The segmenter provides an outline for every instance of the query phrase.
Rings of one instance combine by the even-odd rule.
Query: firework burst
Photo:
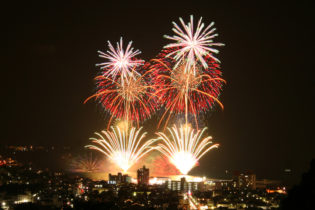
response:
[[[212,145],[211,136],[202,139],[203,134],[206,129],[205,127],[202,131],[198,130],[195,132],[189,125],[185,124],[180,127],[179,129],[175,126],[168,128],[171,138],[167,137],[166,133],[160,132],[156,133],[159,136],[157,140],[163,141],[158,144],[157,150],[158,150],[167,157],[170,161],[181,173],[185,175],[197,164],[198,160],[206,154],[210,150],[219,146],[217,143]]]
[[[213,38],[219,35],[215,32],[217,28],[212,28],[214,22],[210,23],[206,28],[204,23],[202,23],[202,18],[200,18],[197,24],[196,30],[194,30],[194,23],[192,14],[190,17],[190,22],[186,25],[181,17],[179,19],[182,25],[183,29],[174,22],[173,23],[174,27],[173,30],[175,35],[171,36],[165,35],[164,37],[176,42],[174,43],[170,43],[163,48],[168,48],[173,49],[165,56],[169,57],[173,57],[176,61],[175,68],[179,65],[185,60],[186,62],[185,71],[189,71],[191,70],[195,71],[198,61],[204,69],[208,68],[208,64],[205,58],[207,56],[211,57],[215,62],[220,62],[217,58],[213,56],[213,53],[218,53],[219,51],[212,47],[217,46],[224,46],[224,43],[217,43],[213,42]]]
[[[226,82],[221,78],[222,74],[220,70],[219,60],[212,55],[216,53],[220,52],[212,47],[217,46],[223,46],[223,43],[214,43],[212,39],[218,35],[214,33],[216,29],[211,27],[215,24],[213,22],[206,27],[201,18],[198,22],[195,30],[194,25],[193,16],[191,16],[189,23],[185,24],[180,17],[180,21],[184,29],[182,29],[173,21],[175,35],[171,37],[166,35],[165,38],[175,41],[175,43],[167,44],[162,52],[158,54],[157,58],[151,60],[152,65],[151,68],[155,70],[152,80],[156,87],[156,95],[158,95],[159,101],[165,108],[165,112],[162,116],[158,126],[159,127],[162,121],[166,119],[165,128],[172,114],[185,114],[186,123],[188,123],[188,114],[190,113],[194,116],[197,126],[197,115],[201,112],[205,112],[213,108],[215,104],[219,104],[223,110],[223,104],[218,100],[223,84]]]
[[[106,110],[111,113],[111,117],[108,124],[108,129],[113,118],[113,117],[130,122],[135,122],[139,128],[139,122],[144,120],[150,117],[153,112],[155,112],[157,106],[155,98],[155,94],[153,90],[154,86],[149,84],[147,77],[151,70],[145,71],[142,75],[140,71],[133,70],[133,72],[137,72],[137,74],[134,73],[132,77],[128,77],[123,83],[121,80],[114,80],[105,76],[101,75],[95,78],[96,82],[97,90],[95,94],[86,99],[84,103],[85,103],[92,98],[95,98],[102,106]]]
[[[152,64],[151,68],[155,70],[152,80],[155,85],[156,89],[155,93],[158,97],[161,104],[165,107],[165,111],[158,125],[158,128],[165,118],[165,127],[172,114],[185,114],[186,120],[187,121],[188,113],[191,113],[194,117],[197,125],[197,115],[201,112],[205,112],[213,108],[216,103],[223,109],[223,105],[218,98],[225,82],[221,77],[222,73],[219,69],[219,65],[209,55],[205,59],[208,64],[208,68],[203,70],[199,64],[195,64],[195,71],[186,71],[186,62],[184,61],[175,67],[176,60],[169,58],[166,56],[170,51],[169,49],[165,49],[158,55],[156,59],[152,59]]]
[[[141,128],[137,130],[134,127],[127,131],[125,130],[121,130],[117,125],[116,129],[112,127],[112,131],[103,131],[100,133],[95,133],[98,138],[90,138],[91,141],[98,145],[87,145],[86,148],[94,149],[101,152],[109,158],[118,166],[125,172],[133,165],[142,157],[154,148],[150,146],[157,140],[152,139],[144,142],[143,141],[146,135],[146,132],[141,134]]]
[[[92,156],[92,153],[88,154],[86,154],[73,159],[73,160],[71,163],[71,167],[74,171],[83,172],[92,172],[96,171],[100,169],[100,161],[96,158]]]
[[[101,51],[98,51],[100,57],[107,59],[107,61],[99,64],[95,64],[98,66],[103,70],[102,74],[106,77],[111,77],[112,79],[116,79],[117,75],[120,75],[120,77],[123,84],[124,80],[134,76],[134,74],[133,69],[144,64],[144,60],[137,59],[134,57],[142,53],[138,50],[133,51],[135,49],[131,47],[132,43],[132,41],[129,42],[126,49],[124,51],[123,46],[123,40],[121,37],[120,42],[115,43],[117,44],[116,49],[113,46],[108,40],[108,44],[109,49],[110,50],[105,53]]]

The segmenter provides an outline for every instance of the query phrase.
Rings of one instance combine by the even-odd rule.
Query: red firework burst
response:
[[[113,118],[114,117],[130,122],[136,122],[139,128],[139,122],[144,120],[150,117],[152,113],[156,110],[156,101],[153,96],[155,91],[154,92],[153,87],[148,80],[148,76],[151,70],[147,70],[148,64],[132,69],[132,76],[121,79],[120,75],[114,79],[104,76],[103,72],[100,73],[100,76],[95,77],[97,89],[95,94],[86,99],[84,103],[93,98],[99,102],[105,110],[111,113],[111,117],[109,121],[108,126],[109,127]]]
[[[155,94],[159,97],[159,102],[164,106],[165,111],[158,125],[159,126],[164,119],[166,119],[165,126],[166,126],[172,114],[185,114],[187,122],[187,118],[188,113],[194,114],[197,123],[197,115],[202,112],[205,112],[212,108],[218,103],[223,110],[223,104],[218,100],[224,81],[221,77],[222,73],[221,73],[219,64],[209,55],[205,55],[204,59],[209,67],[205,68],[199,62],[195,62],[192,70],[187,70],[185,60],[178,65],[176,59],[166,56],[179,48],[168,48],[163,50],[156,58],[151,60],[151,67],[154,71],[152,78],[152,82],[156,85]]]

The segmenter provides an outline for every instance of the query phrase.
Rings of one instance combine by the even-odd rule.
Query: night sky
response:
[[[94,92],[94,79],[97,72],[95,65],[101,61],[97,54],[97,50],[107,50],[107,41],[116,42],[122,35],[126,41],[133,40],[134,47],[142,51],[141,58],[148,60],[154,57],[168,41],[163,38],[164,34],[172,35],[172,21],[178,22],[178,17],[183,17],[187,23],[190,13],[198,19],[201,15],[207,24],[214,20],[219,36],[214,40],[227,44],[219,49],[220,53],[218,57],[222,63],[223,78],[228,82],[223,91],[221,100],[225,106],[224,111],[217,110],[208,114],[204,123],[209,129],[209,134],[222,145],[218,150],[210,151],[200,162],[200,166],[195,168],[191,173],[212,176],[220,176],[226,170],[253,170],[259,178],[276,178],[281,179],[284,168],[291,168],[295,177],[299,178],[302,172],[307,170],[311,159],[315,157],[314,128],[314,42],[314,3],[310,0],[292,3],[288,1],[276,4],[265,1],[233,1],[228,2],[216,1],[181,3],[170,3],[171,1],[153,1],[156,3],[134,3],[120,4],[107,1],[92,3],[74,1],[69,3],[28,3],[3,6],[2,33],[5,37],[1,46],[4,60],[1,71],[2,84],[1,116],[3,123],[1,135],[1,145],[69,145],[73,147],[82,147],[87,144],[93,132],[103,130],[107,124],[103,111],[92,101],[84,105],[83,101]],[[156,120],[150,120],[143,123],[149,132],[155,133]]]

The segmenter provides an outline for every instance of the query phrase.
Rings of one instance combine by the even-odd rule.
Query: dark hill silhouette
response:
[[[281,209],[288,210],[286,209],[313,210],[315,209],[315,159],[312,159],[309,171],[305,173],[302,175],[302,179],[299,185],[294,186],[289,192],[287,197],[282,201],[281,205]]]

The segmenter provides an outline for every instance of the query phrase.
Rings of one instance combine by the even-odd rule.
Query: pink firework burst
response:
[[[133,47],[131,47],[132,43],[132,41],[129,42],[126,49],[124,51],[123,46],[123,40],[121,37],[120,42],[116,42],[116,50],[112,45],[109,40],[108,43],[109,50],[105,53],[101,51],[98,51],[100,57],[104,58],[108,61],[98,64],[95,65],[100,67],[103,73],[103,76],[110,77],[113,79],[117,79],[116,78],[119,74],[122,81],[124,80],[134,76],[135,72],[133,72],[133,69],[144,64],[144,61],[140,59],[135,59],[135,55],[136,56],[142,53],[140,52],[142,51],[136,50],[135,51]]]
[[[224,43],[216,43],[212,41],[219,34],[215,33],[216,29],[217,28],[213,28],[214,22],[210,23],[206,28],[201,17],[198,22],[195,30],[194,25],[193,17],[191,14],[190,21],[186,25],[181,17],[179,19],[182,25],[183,29],[174,22],[173,23],[174,27],[173,30],[175,35],[171,36],[165,35],[164,37],[171,40],[176,41],[163,47],[171,50],[165,55],[168,57],[172,57],[176,60],[175,67],[179,66],[185,59],[186,65],[185,71],[194,70],[197,63],[200,62],[203,68],[208,68],[208,64],[205,57],[211,57],[215,62],[220,62],[213,54],[213,53],[217,54],[219,51],[212,47],[217,46],[224,46]]]

